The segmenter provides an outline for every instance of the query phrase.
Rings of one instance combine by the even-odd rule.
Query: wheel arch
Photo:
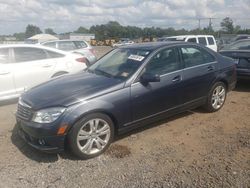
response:
[[[84,117],[91,114],[96,113],[100,113],[106,115],[112,120],[114,127],[114,135],[117,135],[118,131],[118,122],[114,115],[110,112],[106,110],[102,109],[98,109],[90,111],[89,111],[82,114],[75,119],[75,120],[71,122],[71,125],[68,131],[67,131],[68,133],[67,134],[71,131],[75,124]]]

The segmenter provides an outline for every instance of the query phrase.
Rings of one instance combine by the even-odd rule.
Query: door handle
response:
[[[50,64],[46,64],[42,66],[45,68],[47,68],[53,66]]]
[[[177,82],[181,81],[181,76],[179,75],[177,76],[175,76],[172,80],[172,82]]]
[[[214,66],[210,65],[212,66],[208,66],[207,69],[209,71],[210,71],[214,70]]]
[[[8,71],[2,71],[1,70],[0,75],[5,75],[11,73]]]

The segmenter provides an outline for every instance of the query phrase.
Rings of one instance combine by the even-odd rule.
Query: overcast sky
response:
[[[165,28],[169,27],[191,29],[198,27],[198,18],[206,18],[208,17],[217,18],[213,20],[213,26],[215,29],[219,29],[220,23],[223,18],[227,16],[232,17],[235,23],[240,25],[244,28],[250,28],[250,0],[124,0],[120,1],[108,0],[0,0],[0,34],[11,34],[24,31],[27,24],[33,24],[38,26],[43,30],[49,27],[58,33],[72,31],[76,30],[80,25],[88,28],[93,25],[106,23],[109,21],[117,21],[123,25],[130,25],[142,27],[149,26],[149,27],[153,26]],[[203,27],[208,25],[208,20],[201,20],[201,26]]]

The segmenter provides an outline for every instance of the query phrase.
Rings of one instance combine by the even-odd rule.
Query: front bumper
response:
[[[44,130],[43,131],[41,127],[34,126],[32,125],[36,123],[28,122],[24,121],[17,118],[17,122],[18,132],[19,136],[27,143],[34,148],[41,151],[51,153],[56,153],[61,152],[64,150],[65,140],[66,135],[54,135],[54,136],[49,134],[50,131],[48,129]],[[46,135],[46,131],[48,131],[48,135]],[[53,129],[53,127],[50,128]]]

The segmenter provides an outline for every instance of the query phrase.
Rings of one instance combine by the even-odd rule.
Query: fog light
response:
[[[38,141],[39,145],[45,145],[45,140],[43,139],[39,139]]]

